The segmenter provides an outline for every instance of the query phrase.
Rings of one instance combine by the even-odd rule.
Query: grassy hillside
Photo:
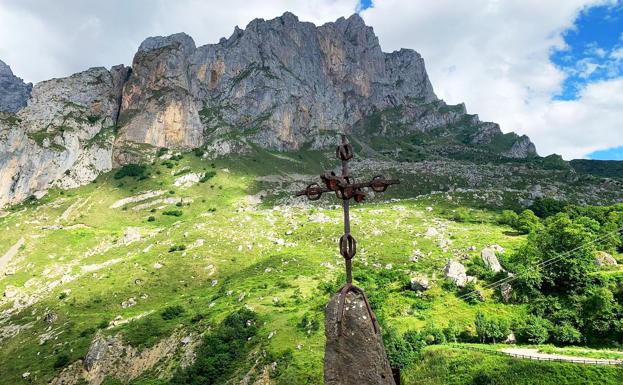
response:
[[[207,160],[192,153],[167,155],[144,167],[130,167],[103,175],[92,184],[70,191],[51,190],[43,199],[11,207],[0,220],[0,256],[17,244],[17,251],[0,270],[0,345],[0,384],[45,384],[60,374],[74,379],[83,364],[71,364],[84,358],[94,338],[112,338],[124,346],[110,369],[97,375],[109,385],[118,381],[146,384],[163,383],[177,372],[177,367],[189,364],[202,339],[228,327],[225,318],[246,309],[257,316],[256,329],[243,340],[223,332],[225,344],[237,342],[237,358],[220,381],[252,384],[267,378],[278,384],[318,384],[322,382],[324,304],[343,280],[343,261],[337,251],[337,240],[341,234],[341,211],[332,197],[312,204],[289,197],[292,192],[335,163],[330,154],[304,150],[295,154],[260,153],[235,159]],[[449,258],[465,262],[479,255],[481,248],[497,243],[512,252],[526,237],[497,222],[498,212],[480,208],[474,192],[438,193],[414,198],[418,181],[408,175],[405,184],[352,210],[352,227],[360,248],[354,266],[357,283],[367,291],[383,326],[401,332],[433,325],[443,328],[453,319],[465,333],[474,335],[473,320],[478,311],[511,319],[524,317],[525,306],[501,304],[493,290],[482,290],[485,301],[471,305],[443,286],[443,268]],[[433,372],[417,369],[429,362],[439,362],[434,348],[409,373],[407,383],[419,383]],[[433,285],[423,296],[407,288],[411,276],[425,273]],[[454,373],[470,365],[442,361],[435,368]],[[517,365],[504,361],[505,367],[513,373],[541,365],[536,363]],[[140,370],[125,361],[140,356]],[[589,376],[598,376],[593,369],[575,368]],[[363,165],[358,171],[372,175]],[[406,173],[398,169],[394,174],[405,177]],[[455,351],[446,360],[463,354]],[[419,254],[417,263],[409,260]]]

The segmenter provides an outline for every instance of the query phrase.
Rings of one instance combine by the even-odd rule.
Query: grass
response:
[[[561,384],[574,385],[611,385],[620,384],[623,380],[623,370],[617,367],[590,365],[580,365],[556,362],[542,362],[509,358],[501,356],[440,346],[433,346],[425,349],[418,361],[403,373],[403,383],[409,385],[477,385],[482,384],[511,385],[557,385]]]
[[[249,368],[260,353],[283,361],[283,367],[270,373],[278,383],[321,383],[324,346],[323,311],[328,298],[343,278],[343,262],[335,245],[341,233],[341,210],[327,197],[313,205],[286,206],[290,184],[282,182],[290,176],[304,174],[297,186],[335,163],[331,154],[319,151],[303,150],[290,154],[259,152],[239,158],[210,160],[187,154],[165,164],[159,160],[138,173],[150,177],[115,177],[117,170],[99,177],[96,182],[71,191],[50,190],[44,198],[12,207],[0,221],[0,254],[24,236],[26,244],[16,257],[17,273],[0,278],[0,293],[11,284],[33,299],[32,304],[14,312],[0,322],[0,332],[9,326],[25,328],[19,333],[0,342],[0,384],[20,384],[22,374],[28,370],[34,383],[45,384],[60,372],[63,353],[69,363],[84,358],[95,332],[121,336],[125,343],[146,350],[177,331],[209,334],[231,313],[243,307],[252,308],[260,320],[256,336],[262,342],[240,355],[241,368]],[[421,328],[430,322],[443,327],[453,318],[469,333],[477,310],[513,319],[525,313],[525,308],[497,303],[493,291],[484,291],[486,302],[471,305],[441,287],[441,271],[448,258],[476,257],[482,248],[495,243],[513,251],[525,238],[496,223],[498,212],[472,206],[468,198],[449,201],[444,195],[434,194],[391,202],[385,199],[413,197],[420,191],[405,177],[405,183],[352,209],[352,228],[359,245],[354,264],[356,283],[366,290],[382,323],[401,332]],[[421,298],[404,286],[412,274],[427,274],[431,279],[431,289]],[[209,176],[204,182],[187,187],[172,186],[180,169]],[[150,191],[164,191],[161,195],[112,209],[113,202]],[[52,312],[59,317],[52,325],[43,321],[44,313]],[[429,226],[442,230],[439,237],[424,237]],[[141,239],[127,239],[127,228],[137,228]],[[247,373],[241,369],[229,374],[234,383]],[[408,260],[418,248],[424,257],[414,264]],[[13,303],[0,299],[0,313],[10,310]],[[141,379],[145,384],[156,377],[146,372]],[[419,378],[428,372],[416,365]],[[183,212],[175,204],[184,198]],[[136,304],[122,307],[132,297]],[[457,363],[455,374],[464,368]],[[111,324],[116,319],[128,322]]]

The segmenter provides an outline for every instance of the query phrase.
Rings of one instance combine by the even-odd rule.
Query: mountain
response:
[[[32,90],[32,83],[25,84],[23,80],[15,76],[9,66],[0,59],[0,111],[15,112],[25,106]]]
[[[528,137],[502,133],[497,124],[478,121],[478,116],[467,114],[464,105],[450,106],[437,98],[427,75],[422,57],[410,48],[384,54],[372,29],[357,15],[320,26],[300,21],[291,12],[271,20],[255,19],[243,30],[236,28],[232,36],[217,43],[196,47],[192,38],[185,34],[148,38],[140,46],[131,67],[93,68],[66,78],[48,80],[35,85],[27,106],[12,114],[13,108],[6,108],[0,119],[0,206],[19,202],[33,195],[40,198],[49,187],[72,188],[90,182],[98,175],[120,165],[149,161],[159,148],[190,149],[204,147],[208,157],[249,153],[255,148],[294,152],[303,148],[322,149],[333,145],[336,132],[346,132],[364,141],[379,137],[396,138],[414,134],[427,134],[447,140],[451,137],[460,139],[459,143],[507,158],[529,158],[537,155]]]

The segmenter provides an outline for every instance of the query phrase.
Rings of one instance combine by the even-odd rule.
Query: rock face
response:
[[[18,202],[51,186],[66,188],[76,187],[91,181],[101,173],[110,170],[112,166],[113,129],[119,108],[120,94],[119,82],[123,80],[128,70],[124,67],[114,67],[111,71],[101,68],[93,68],[66,78],[41,82],[34,87],[29,104],[15,115],[0,115],[0,206]]]
[[[30,96],[32,89],[32,83],[25,84],[23,80],[14,75],[10,67],[1,60],[0,61],[0,111],[5,112],[16,112],[25,106]]]
[[[326,342],[325,349],[324,384],[329,385],[395,385],[380,333],[375,333],[363,299],[362,295],[349,292],[346,296],[346,302],[341,335],[338,330],[337,318],[338,306],[337,295],[333,297],[326,308],[325,327]]]
[[[0,82],[10,78],[10,85],[0,87],[0,100],[10,93],[10,113],[0,114],[0,207],[23,200],[33,194],[42,195],[49,186],[71,188],[90,182],[100,173],[118,165],[140,162],[152,157],[158,147],[188,149],[204,146],[207,157],[249,152],[255,146],[277,150],[295,150],[307,145],[317,149],[333,144],[336,132],[351,132],[362,137],[396,136],[442,128],[450,131],[470,127],[464,143],[471,146],[487,146],[500,154],[514,157],[531,156],[535,149],[527,137],[504,139],[505,148],[493,147],[502,134],[497,124],[478,121],[477,115],[468,115],[464,105],[449,106],[437,98],[427,75],[423,59],[416,51],[406,49],[384,54],[372,29],[357,15],[319,26],[301,21],[290,12],[271,20],[257,19],[217,43],[197,47],[191,37],[182,33],[164,37],[150,37],[141,44],[133,60],[132,69],[120,65],[109,69],[93,68],[66,78],[49,80],[36,85],[26,107],[21,108],[30,93],[29,85],[18,86],[7,65],[0,65]]]

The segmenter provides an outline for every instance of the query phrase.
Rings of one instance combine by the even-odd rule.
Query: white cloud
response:
[[[353,14],[358,4],[357,0],[273,0],[259,1],[237,0],[220,1],[182,0],[115,0],[99,1],[65,0],[46,1],[40,0],[1,0],[0,5],[0,58],[12,67],[14,73],[28,81],[36,82],[54,77],[66,76],[93,66],[111,66],[117,64],[130,64],[138,46],[148,36],[185,32],[192,36],[197,45],[216,43],[222,37],[229,37],[237,24],[243,29],[253,18],[273,18],[287,11],[293,12],[303,20],[320,24]]]
[[[623,109],[623,101],[605,92],[623,91],[619,79],[589,85],[576,101],[553,101],[552,96],[559,93],[566,74],[549,61],[551,50],[566,48],[561,32],[574,27],[573,22],[584,8],[605,2],[586,0],[509,0],[505,1],[485,0],[464,1],[438,0],[403,1],[399,0],[377,0],[373,8],[364,11],[362,15],[368,24],[373,26],[385,50],[394,50],[403,47],[414,48],[423,55],[435,90],[440,97],[451,103],[465,102],[469,111],[480,115],[481,119],[498,122],[504,131],[514,131],[528,135],[532,138],[541,154],[558,153],[567,158],[583,157],[595,149],[623,145],[623,130],[615,126]],[[581,67],[586,76],[597,68],[595,64],[586,62]],[[595,95],[602,95],[612,101],[605,105]]]
[[[479,114],[482,119],[498,122],[504,131],[514,131],[530,135],[541,154],[560,153],[566,158],[581,157],[595,149],[623,145],[623,139],[615,126],[618,112],[623,111],[623,102],[612,93],[623,91],[619,79],[590,85],[581,92],[579,101],[552,101],[552,96],[558,93],[567,74],[548,61],[551,49],[566,49],[561,32],[576,27],[572,24],[582,9],[601,2],[597,0],[478,0],[466,1],[444,0],[376,0],[373,8],[361,12],[367,23],[373,26],[385,52],[405,47],[416,49],[424,56],[433,85],[438,95],[450,103],[465,102],[470,112]],[[290,10],[302,20],[319,24],[352,14],[357,7],[358,0],[267,0],[261,1],[235,0],[223,1],[177,0],[110,0],[103,2],[88,2],[80,0],[37,1],[33,0],[1,0],[0,8],[0,58],[13,67],[15,73],[31,82],[70,74],[94,66],[110,66],[121,63],[130,64],[137,47],[145,37],[184,31],[193,37],[198,45],[217,42],[221,36],[230,36],[235,25],[243,27],[255,17],[272,18]],[[617,51],[608,56],[613,62],[623,54]],[[608,102],[598,99],[601,94]]]

